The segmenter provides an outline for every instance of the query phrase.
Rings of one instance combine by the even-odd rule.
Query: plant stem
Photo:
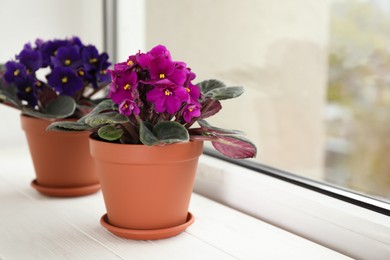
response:
[[[137,143],[139,138],[139,136],[135,129],[133,127],[129,121],[128,123],[124,123],[120,125],[124,128],[124,129],[127,134],[132,138],[133,143]]]

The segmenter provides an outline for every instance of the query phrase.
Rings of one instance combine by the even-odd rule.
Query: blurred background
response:
[[[122,61],[139,50],[144,52],[158,44],[166,45],[174,59],[186,62],[197,75],[197,82],[216,77],[229,85],[243,85],[247,90],[240,98],[224,102],[222,111],[209,121],[217,126],[242,130],[258,146],[259,154],[252,162],[264,164],[302,176],[342,187],[383,200],[390,200],[390,161],[385,159],[390,149],[390,59],[390,2],[386,0],[277,0],[273,1],[261,0],[164,0],[35,0],[31,1],[15,0],[0,0],[0,22],[7,29],[2,32],[0,63],[13,59],[26,42],[32,42],[37,38],[47,39],[79,36],[83,42],[96,45],[98,49],[108,48],[106,34],[115,47],[109,49],[113,62]],[[0,105],[0,155],[16,147],[27,149],[24,136],[19,124],[19,112]],[[108,18],[103,14],[108,3],[113,9],[113,25],[104,33],[104,25]]]

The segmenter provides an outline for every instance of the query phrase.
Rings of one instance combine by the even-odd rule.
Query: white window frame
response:
[[[390,219],[388,215],[390,211],[389,204],[384,203],[327,185],[323,185],[304,178],[288,176],[281,172],[272,169],[254,170],[204,154],[200,160],[197,176],[195,182],[195,192],[289,231],[351,257],[362,259],[388,259],[390,255]],[[117,13],[106,14],[106,27],[107,20],[114,19],[109,25],[115,27],[115,33],[110,35],[106,34],[106,44],[115,52],[116,62],[124,59],[126,54],[145,48],[144,34],[145,20],[145,0],[104,0],[106,5],[112,5],[107,9]],[[130,29],[134,33],[131,35],[127,34]]]
[[[203,155],[200,160],[195,185],[195,192],[253,216],[351,257],[361,259],[387,259],[390,255],[390,217],[386,214],[390,214],[390,208],[389,204],[345,191],[323,184],[322,192],[318,186],[314,190],[303,186],[308,186],[308,180],[302,179],[302,185],[297,185],[298,177],[290,181],[282,180],[276,175],[272,176],[229,162],[207,155]],[[348,199],[360,202],[359,206],[334,197],[344,196]],[[365,205],[371,205],[382,213],[363,207]],[[336,196],[326,195],[322,193],[332,193]]]

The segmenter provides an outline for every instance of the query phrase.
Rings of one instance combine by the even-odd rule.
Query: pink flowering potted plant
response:
[[[53,122],[66,119],[76,121],[92,110],[101,99],[96,99],[94,95],[105,88],[110,81],[110,77],[106,70],[110,64],[106,53],[99,53],[94,45],[84,45],[79,38],[60,39],[45,41],[37,39],[34,46],[28,42],[16,57],[5,64],[0,75],[0,102],[6,105],[21,111],[21,123],[26,135],[37,178],[32,181],[32,186],[40,193],[51,196],[76,196],[90,194],[100,189],[100,185],[94,170],[94,163],[89,153],[88,132],[82,132],[67,134],[56,132],[46,132],[46,127]]]
[[[228,87],[218,80],[209,80],[193,85],[195,75],[184,62],[173,60],[168,50],[163,45],[158,45],[146,53],[138,53],[129,57],[126,61],[114,65],[114,69],[109,71],[112,81],[107,98],[98,105],[88,114],[75,122],[56,122],[50,125],[48,129],[58,131],[92,131],[90,138],[90,151],[95,160],[97,173],[100,180],[107,213],[101,217],[101,224],[114,234],[122,237],[134,239],[158,239],[177,235],[193,222],[194,218],[188,210],[198,159],[203,150],[203,141],[210,141],[216,150],[230,158],[248,158],[256,156],[256,146],[242,136],[242,132],[234,130],[227,130],[211,126],[204,120],[217,113],[222,108],[220,100],[238,97],[243,93],[243,87]]]

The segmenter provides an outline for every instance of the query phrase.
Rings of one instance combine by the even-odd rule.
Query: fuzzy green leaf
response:
[[[81,122],[85,123],[89,117],[96,115],[104,111],[109,110],[113,110],[115,103],[111,100],[110,100],[107,99],[102,101],[94,107],[94,109],[88,114],[79,119],[78,122]]]
[[[58,97],[49,103],[45,110],[46,111],[40,112],[30,108],[23,108],[22,112],[25,114],[36,117],[41,118],[65,118],[71,116],[74,112],[76,108],[76,103],[73,98],[72,98],[68,96],[58,96]]]
[[[144,144],[149,146],[159,144],[159,142],[158,138],[154,135],[153,130],[153,126],[151,123],[142,121],[140,124],[140,141]]]
[[[92,128],[92,127],[86,124],[78,122],[65,121],[61,121],[59,122],[55,122],[48,126],[46,130],[49,131],[82,131],[91,130]]]
[[[202,92],[205,94],[206,94],[210,91],[215,90],[213,89],[224,88],[227,86],[224,83],[218,80],[212,79],[209,80],[206,80],[201,82],[197,84],[201,91]]]
[[[113,108],[115,104],[111,99],[107,99],[102,101],[98,104],[97,103],[96,107],[90,112],[96,114],[101,112],[105,110],[108,110],[113,109]]]
[[[140,129],[140,139],[143,144],[151,146],[152,145],[157,145],[170,144],[178,142],[184,142],[189,141],[189,135],[187,130],[184,126],[177,122],[170,121],[168,122],[161,122],[154,126],[148,122],[141,122]]]
[[[11,104],[17,108],[21,109],[22,105],[20,101],[17,97],[16,94],[14,94],[11,92],[0,89],[0,103],[5,102],[6,102]]]
[[[119,128],[117,128],[113,125],[106,125],[100,128],[99,127],[98,133],[99,137],[105,140],[112,141],[116,140],[122,137],[123,133],[124,133],[123,129]]]
[[[85,123],[93,127],[95,127],[106,124],[114,124],[125,123],[129,121],[128,117],[117,112],[107,112],[109,113],[95,114],[94,114],[90,116],[85,119]]]
[[[217,100],[224,100],[234,98],[239,96],[244,92],[244,88],[240,86],[233,86],[235,87],[230,87],[220,88],[214,89],[206,93],[205,96],[207,98],[211,98]]]
[[[17,92],[18,90],[16,86],[12,84],[6,84],[5,81],[0,78],[0,103],[2,102],[6,102],[11,104],[17,108],[21,109],[22,105],[22,104],[17,95]],[[1,70],[3,68],[0,68],[0,72]]]
[[[28,115],[39,118],[54,119],[58,119],[65,118],[71,116],[74,112],[76,108],[76,104],[73,98],[72,98],[68,96],[58,96],[56,99],[49,103],[45,111],[44,112],[40,112],[36,110],[27,107],[23,107],[22,109],[22,113]]]
[[[153,129],[153,132],[155,135],[160,141],[161,142],[165,144],[169,144],[179,142],[185,142],[189,141],[189,135],[187,130],[184,126],[177,122],[171,121],[167,122],[161,122],[156,125]]]
[[[70,116],[73,114],[76,108],[76,104],[75,100],[71,97],[67,96],[58,96],[58,97],[49,103],[44,112],[52,116],[57,118],[61,117],[62,118]]]
[[[244,132],[237,130],[233,130],[220,128],[212,126],[206,121],[204,120],[198,120],[198,122],[202,129],[203,130],[206,132],[213,133],[217,133],[221,135],[226,134],[236,134],[241,135],[245,134]]]

